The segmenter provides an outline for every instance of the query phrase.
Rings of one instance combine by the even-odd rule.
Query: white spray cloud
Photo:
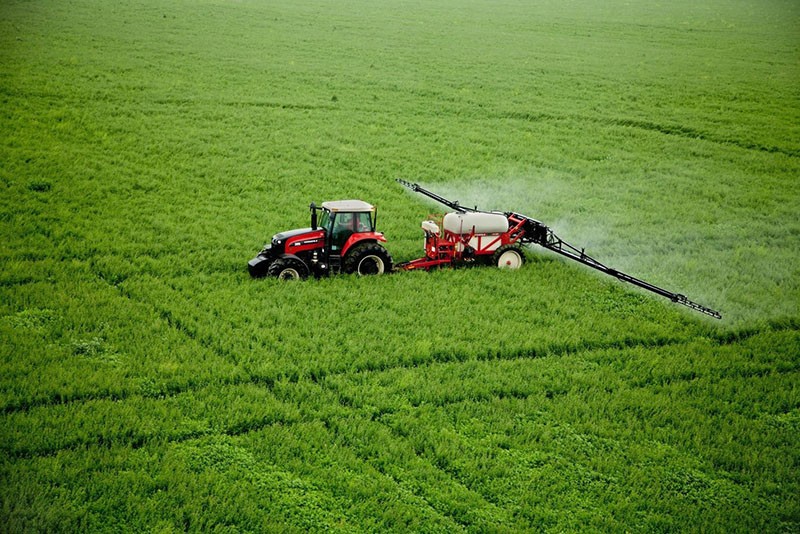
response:
[[[619,200],[613,196],[619,192],[609,186],[607,196],[593,197],[599,190],[606,191],[605,185],[587,184],[566,173],[551,169],[532,169],[526,172],[500,173],[486,177],[441,183],[419,183],[422,187],[466,207],[476,207],[483,210],[515,211],[543,222],[562,239],[608,266],[703,302],[707,293],[701,280],[692,278],[691,273],[679,272],[675,267],[681,263],[679,243],[660,242],[668,237],[650,222],[637,223],[634,207],[620,205]],[[431,200],[432,212],[446,212],[445,207]],[[717,295],[718,302],[723,296]]]

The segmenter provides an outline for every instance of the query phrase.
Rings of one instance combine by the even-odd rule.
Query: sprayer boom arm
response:
[[[603,264],[590,256],[586,255],[583,249],[580,250],[559,238],[548,228],[546,234],[546,239],[522,237],[524,243],[534,243],[570,259],[588,266],[618,279],[667,298],[677,303],[720,320],[722,315],[717,311],[690,300],[686,296],[673,292],[609,267]],[[523,217],[537,224],[542,224],[534,220],[518,214],[513,214],[519,217]]]
[[[451,201],[423,188],[417,184],[406,181],[401,179],[397,179],[397,182],[401,184],[415,192],[418,192],[452,209],[460,213],[471,212],[475,212],[478,210],[461,206],[458,201]]]

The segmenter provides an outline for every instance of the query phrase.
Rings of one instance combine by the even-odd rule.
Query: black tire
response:
[[[498,248],[495,252],[493,258],[493,262],[498,268],[505,269],[518,269],[525,263],[525,256],[521,248],[516,245],[505,245]]]
[[[348,274],[355,273],[361,275],[374,275],[392,272],[393,262],[391,255],[384,247],[379,244],[374,242],[370,242],[357,245],[349,251],[345,258],[343,265],[343,271]]]
[[[294,280],[305,279],[308,275],[308,269],[304,263],[294,258],[279,258],[272,263],[268,270],[268,275],[285,280]]]

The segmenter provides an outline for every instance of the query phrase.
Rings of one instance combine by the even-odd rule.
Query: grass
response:
[[[435,3],[191,2],[58,3],[6,1],[0,8],[0,262],[0,465],[3,530],[460,531],[795,531],[800,523],[798,461],[798,290],[800,111],[797,7],[783,1],[655,4],[449,1]],[[245,264],[276,231],[308,225],[308,202],[360,197],[379,206],[378,223],[397,262],[421,256],[420,221],[440,209],[394,183],[400,176],[468,205],[519,211],[546,222],[563,238],[610,265],[720,310],[720,323],[535,249],[522,270],[468,269],[361,279],[345,276],[293,284],[248,279]]]

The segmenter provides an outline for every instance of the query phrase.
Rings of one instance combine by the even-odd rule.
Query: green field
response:
[[[0,6],[0,445],[0,531],[409,531],[428,532],[611,531],[798,532],[800,528],[800,6],[795,0],[676,2],[479,0],[401,1],[134,0],[121,2],[4,0]],[[401,187],[394,178],[412,180],[465,205],[517,211],[538,219],[601,261],[721,311],[719,322],[533,247],[518,272],[487,268],[401,273],[378,277],[341,276],[295,283],[249,279],[245,263],[278,231],[309,225],[308,203],[356,197],[375,204],[395,262],[422,256],[421,220],[443,209]]]

